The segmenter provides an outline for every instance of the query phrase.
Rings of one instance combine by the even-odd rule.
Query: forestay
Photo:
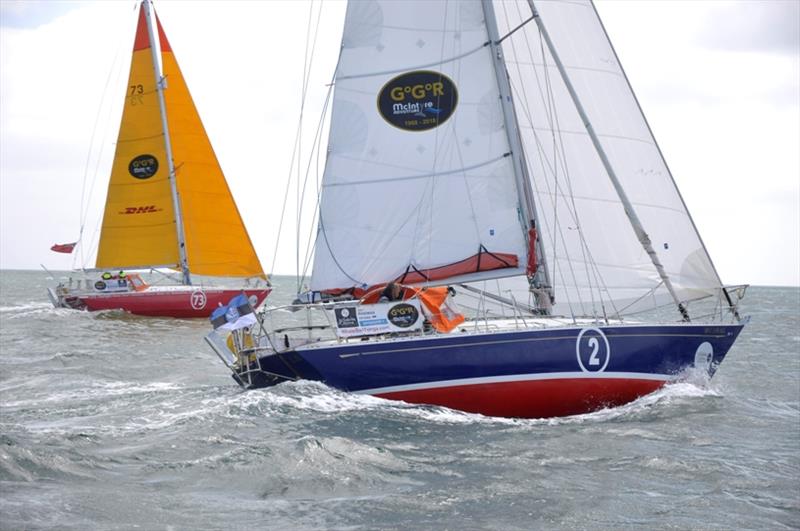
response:
[[[482,8],[480,2],[451,0],[414,3],[367,1],[349,3],[337,72],[311,287],[320,290],[370,286],[401,278],[405,272],[437,269],[438,278],[456,277],[461,280],[524,274],[526,248],[517,190],[490,52]]]
[[[569,304],[573,313],[590,315],[602,312],[623,314],[673,301],[638,239],[604,167],[535,23],[531,21],[502,42],[534,191],[557,302]],[[533,2],[609,160],[675,288],[679,299],[685,301],[720,293],[721,283],[699,236],[591,2],[587,0]],[[494,1],[501,36],[532,17],[530,3]],[[508,286],[526,289],[526,283],[513,281]]]

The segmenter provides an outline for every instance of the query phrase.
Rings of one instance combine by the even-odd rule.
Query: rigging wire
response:
[[[320,153],[321,153],[320,145],[322,140],[320,135],[318,143],[312,150],[316,151],[315,172],[315,196],[314,209],[310,218],[309,232],[306,245],[304,266],[302,272],[302,276],[298,284],[304,285],[305,280],[309,275],[309,268],[311,267],[318,236],[317,225],[314,221],[318,219],[321,197]],[[318,129],[318,135],[325,129],[325,117],[328,116],[327,110],[332,90],[333,84],[331,84],[328,91],[321,115],[322,117]],[[324,174],[324,165],[322,174]]]
[[[310,77],[308,73],[310,69],[313,57],[309,58],[308,53],[310,37],[313,0],[310,7],[306,38],[306,57],[304,58],[303,79],[301,94],[301,99],[297,130],[295,136],[295,141],[289,166],[289,170],[279,222],[274,251],[272,257],[272,263],[270,267],[270,277],[274,272],[275,264],[277,259],[282,230],[286,212],[292,180],[292,172],[295,166],[295,160],[298,165],[298,191],[299,189],[299,166],[302,155],[300,152],[301,144],[302,126],[307,96],[308,85]],[[320,2],[320,15],[323,6]],[[299,255],[296,262],[299,264]]]
[[[586,243],[575,200],[563,139],[552,83],[550,78],[543,38],[539,31],[539,44],[543,65],[543,70],[548,96],[548,103],[550,110],[549,118],[553,140],[554,157],[559,153],[568,192],[576,227],[578,234],[583,261],[587,264],[586,251]],[[586,273],[587,285],[591,301],[592,313],[596,314],[594,294],[591,278],[587,269]],[[568,255],[570,266],[572,261]],[[560,145],[560,152],[557,150]],[[556,180],[556,187],[559,187]]]
[[[127,32],[119,32],[117,44],[100,98],[90,138],[83,175],[81,190],[78,246],[80,250],[81,269],[85,268],[87,255],[94,249],[99,228],[102,218],[97,221],[97,225],[88,246],[83,244],[83,235],[88,218],[88,214],[99,172],[105,145],[102,141],[96,156],[94,171],[88,187],[87,183],[93,152],[95,148],[95,141],[100,120],[108,96],[112,78],[116,71],[116,78],[113,86],[118,86],[123,71],[120,58],[123,47],[127,42],[129,36]],[[108,104],[102,133],[99,138],[106,138],[111,121],[112,106]],[[132,11],[138,19],[138,0],[133,5]],[[76,262],[79,256],[75,254],[72,261],[72,268],[76,270]]]
[[[534,128],[530,113],[530,104],[524,85],[521,89],[522,97],[536,143],[541,155],[542,168],[545,169],[545,161],[554,177],[555,193],[550,189],[549,180],[545,179],[545,183],[552,197],[554,213],[557,217],[558,190],[565,199],[569,196],[571,205],[566,203],[567,211],[576,223],[584,263],[589,266],[586,272],[589,291],[592,301],[593,312],[596,316],[595,289],[599,297],[599,302],[604,316],[606,315],[603,292],[610,295],[608,288],[591,253],[580,223],[569,171],[566,161],[566,150],[564,145],[563,132],[560,126],[552,84],[548,74],[548,66],[540,34],[540,51],[545,79],[545,92],[542,88],[542,82],[539,77],[527,32],[522,32],[525,36],[526,48],[529,54],[532,70],[536,78],[539,91],[543,98],[543,103],[549,111],[546,115],[553,135],[553,157],[556,162],[555,166],[549,165],[549,160],[544,154],[542,143]],[[565,245],[564,250],[567,254],[567,264],[570,268],[579,304],[583,307],[583,302],[574,269]],[[563,174],[568,188],[568,194],[564,194],[558,179],[558,161],[564,170]],[[565,244],[566,240],[561,225],[555,217],[554,223]],[[515,57],[517,57],[514,39],[511,39]],[[517,61],[517,71],[521,77],[520,65]],[[554,241],[554,254],[557,254],[557,246]],[[559,271],[558,276],[564,281],[563,276]],[[614,306],[613,297],[608,300]],[[523,14],[518,10],[518,14],[521,19]],[[595,288],[592,283],[592,276],[594,278]],[[555,275],[556,262],[553,266]],[[543,97],[547,92],[547,99]],[[567,297],[568,304],[571,298]],[[515,91],[520,92],[515,86]]]
[[[313,221],[318,215],[321,197],[321,192],[319,184],[319,156],[328,108],[329,107],[334,85],[335,84],[331,83],[325,100],[312,145],[312,154],[316,151],[316,159],[313,165],[315,169],[315,175],[317,183],[317,192],[309,228],[309,233],[306,243],[305,259],[302,274],[298,279],[298,286],[301,286],[307,275],[308,270],[313,254],[311,247],[312,243],[315,243],[316,238],[312,237],[315,229]],[[309,156],[309,160],[306,170],[302,193],[305,199],[306,189],[312,165],[312,156]],[[297,245],[299,249],[300,243],[298,239]]]
[[[302,270],[300,266],[300,236],[302,225],[302,214],[309,177],[314,158],[313,154],[316,150],[317,157],[316,161],[317,177],[318,178],[319,151],[331,88],[329,87],[324,106],[315,133],[309,155],[301,191],[299,184],[300,159],[298,156],[298,198],[296,235],[297,235],[296,247],[297,271],[297,292],[300,292],[306,269],[309,255],[308,244],[311,238],[311,232],[307,240],[305,259]],[[315,53],[322,11],[322,3],[318,11],[310,55],[308,59],[307,78],[304,86],[308,86],[312,64]],[[311,226],[313,231],[313,221],[316,210],[316,205],[311,220]]]
[[[543,180],[549,191],[550,183],[546,176],[545,162],[550,169],[550,173],[555,176],[554,182],[557,188],[557,165],[554,169],[543,149],[542,143],[534,127],[530,103],[524,84],[521,91],[517,87],[509,76],[509,81],[513,91],[520,97],[515,99],[521,106],[524,114],[528,121],[537,144],[537,150],[540,155],[540,162],[545,176]],[[553,230],[550,231],[554,245],[552,264],[554,278],[560,277],[563,285],[567,285],[563,277],[563,272],[557,268],[558,264],[557,243],[556,231],[562,235],[562,241],[566,241],[562,233],[563,229],[559,223],[556,216],[553,222]],[[522,78],[521,62],[518,58],[515,41],[512,37],[510,41],[512,55],[515,60],[511,62],[516,66],[518,76]],[[536,79],[543,105],[546,109],[550,109],[550,102],[544,98],[544,92],[535,67],[533,71]],[[522,31],[525,38],[525,48],[533,65],[533,52],[528,40],[527,31]],[[571,298],[567,296],[566,300],[574,321],[575,313],[572,304]],[[510,26],[508,11],[503,3],[503,8],[506,24]],[[553,194],[553,211],[557,214],[557,198]],[[545,228],[549,229],[550,223],[546,216],[542,216]],[[549,113],[546,114],[552,130],[552,119]],[[572,263],[568,262],[575,282],[574,273],[571,267]],[[554,154],[554,159],[558,158]]]
[[[302,152],[302,130],[303,126],[302,113],[303,110],[301,106],[301,116],[298,122],[297,151],[298,151],[297,164],[296,217],[295,223],[296,239],[296,273],[295,277],[298,281],[297,292],[300,292],[299,280],[300,274],[299,242],[300,240],[301,208],[302,200],[300,190],[300,179]],[[309,49],[314,0],[310,0],[309,9],[304,56],[303,75],[302,85],[303,87],[303,101],[302,106],[305,106],[305,98],[308,85],[310,60],[309,55]],[[310,53],[313,57],[313,46]],[[316,42],[316,33],[314,39],[314,45]]]
[[[321,184],[327,162],[327,156],[324,162],[322,176],[320,173],[320,157],[322,152],[321,148],[322,137],[321,132],[325,130],[325,120],[328,115],[327,111],[335,84],[335,73],[338,69],[338,59],[337,66],[334,70],[334,75],[329,84],[317,131],[318,139],[315,139],[314,145],[311,152],[316,151],[315,172],[315,201],[310,223],[305,255],[305,261],[301,279],[298,281],[298,285],[303,285],[308,276],[318,239],[319,231],[315,222],[318,218],[320,210],[321,196],[322,189]]]

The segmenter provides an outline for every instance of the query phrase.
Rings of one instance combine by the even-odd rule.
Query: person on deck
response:
[[[378,302],[390,302],[403,300],[403,290],[399,284],[395,284],[394,282],[389,282],[381,294]]]

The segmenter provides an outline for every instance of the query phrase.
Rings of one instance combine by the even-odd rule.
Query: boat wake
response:
[[[444,425],[490,424],[495,425],[526,426],[596,423],[633,420],[638,421],[667,416],[686,414],[686,407],[693,408],[696,403],[716,399],[724,395],[718,386],[711,387],[707,372],[693,370],[682,379],[625,405],[604,409],[590,413],[565,417],[541,419],[528,419],[493,417],[459,411],[439,406],[420,405],[339,391],[319,382],[303,381],[289,383],[268,389],[249,391],[232,397],[232,406],[240,411],[256,415],[284,415],[292,417],[302,414],[322,414],[365,413],[394,418]]]
[[[625,405],[602,409],[591,413],[562,418],[546,419],[549,425],[584,423],[600,423],[622,421],[646,421],[687,414],[687,409],[699,411],[704,409],[703,405],[723,396],[722,392],[718,388],[708,386],[708,377],[704,385],[691,381],[681,381],[669,384],[658,390]]]
[[[79,318],[111,318],[130,317],[130,314],[122,310],[104,310],[92,313],[65,308],[56,308],[48,302],[31,302],[31,303],[9,306],[4,306],[0,307],[0,315],[6,315],[9,320],[30,318],[40,316],[52,317]]]

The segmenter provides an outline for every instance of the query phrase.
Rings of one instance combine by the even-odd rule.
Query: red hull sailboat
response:
[[[255,307],[264,301],[271,289],[204,128],[169,42],[149,0],[144,0],[140,7],[123,112],[109,184],[95,268],[96,276],[50,288],[49,295],[54,306],[88,310],[122,309],[138,315],[185,317],[207,317],[217,307],[239,293],[245,293]],[[170,269],[181,273],[180,285],[152,287],[131,270]],[[244,288],[197,285],[192,279],[192,274],[214,277],[256,279]],[[61,246],[54,251],[69,252]]]

